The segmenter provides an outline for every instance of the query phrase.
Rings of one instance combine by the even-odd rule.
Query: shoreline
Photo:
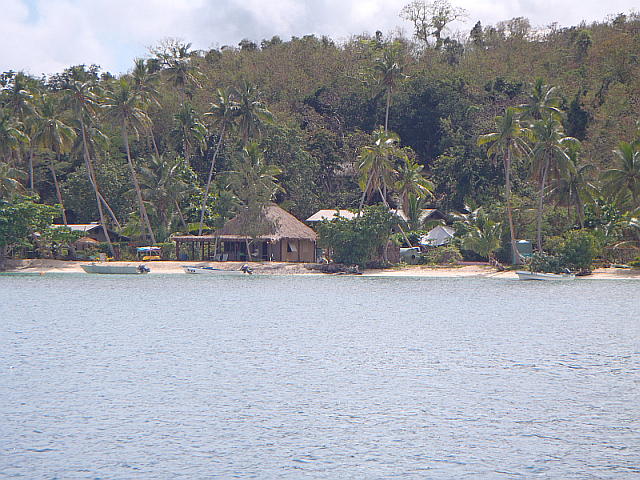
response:
[[[393,276],[496,278],[518,278],[514,270],[501,272],[495,268],[488,265],[477,264],[478,265],[445,266],[428,266],[422,265],[395,267],[379,270],[365,270],[362,274],[366,276],[388,277]],[[92,263],[85,261],[75,261],[40,259],[26,259],[22,260],[7,260],[5,273],[33,273],[37,274],[54,273],[84,273],[80,265]],[[138,265],[143,264],[150,268],[150,274],[184,274],[183,265],[211,266],[215,268],[230,270],[238,270],[246,263],[240,262],[189,262],[167,261],[163,260],[147,262],[107,262],[111,265]],[[267,262],[247,262],[254,274],[261,275],[328,275],[327,274],[307,269],[303,263]],[[629,279],[640,280],[640,269],[599,268],[594,270],[592,275],[577,278],[579,280],[610,279]]]

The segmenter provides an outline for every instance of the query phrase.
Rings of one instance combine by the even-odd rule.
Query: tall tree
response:
[[[513,107],[507,107],[503,116],[495,116],[494,121],[496,129],[494,133],[478,136],[478,145],[488,145],[487,155],[497,163],[498,157],[502,157],[505,175],[506,196],[512,251],[516,264],[520,264],[522,260],[516,246],[515,233],[513,223],[513,217],[511,205],[511,180],[510,178],[511,168],[514,156],[518,156],[528,148],[523,138],[523,130],[518,119],[517,110]]]
[[[535,142],[531,157],[533,175],[538,181],[540,189],[537,231],[537,241],[538,251],[542,253],[542,224],[543,202],[547,179],[552,170],[557,173],[557,178],[569,170],[575,172],[575,168],[566,152],[569,145],[579,146],[579,141],[572,137],[566,137],[563,132],[562,124],[555,116],[543,114],[543,118],[533,124],[530,131]]]
[[[409,195],[412,193],[421,198],[426,198],[431,196],[434,188],[433,184],[422,175],[423,166],[407,157],[401,164],[400,168],[397,170],[398,174],[398,179],[395,184],[403,210],[406,215],[409,210]]]
[[[82,141],[84,159],[89,179],[95,194],[99,212],[101,225],[112,256],[115,257],[115,253],[109,236],[104,217],[104,213],[102,207],[102,200],[96,180],[92,160],[89,153],[88,144],[87,131],[85,123],[85,116],[91,121],[95,118],[99,98],[97,93],[98,88],[93,79],[87,77],[83,67],[76,67],[64,78],[64,87],[62,105],[66,106],[71,109],[75,117],[79,121]]]
[[[192,63],[193,54],[189,51],[191,44],[183,44],[178,42],[169,47],[167,52],[161,54],[161,59],[166,66],[164,72],[168,82],[181,91],[181,106],[185,106],[185,100],[186,88],[188,84],[192,83],[199,87],[199,80],[204,77],[197,66]]]
[[[211,165],[203,198],[198,236],[202,234],[204,219],[208,197],[217,155],[226,133],[231,132],[236,124],[236,114],[238,107],[236,103],[232,101],[229,91],[218,89],[216,94],[217,98],[217,102],[210,105],[210,112],[205,113],[205,116],[213,119],[212,126],[220,129],[217,145],[212,158]]]
[[[388,205],[386,194],[389,185],[393,185],[396,173],[395,164],[396,159],[406,160],[406,154],[398,147],[399,139],[398,135],[392,132],[386,132],[382,126],[375,130],[373,135],[375,140],[373,145],[363,147],[361,155],[358,158],[361,175],[360,180],[360,186],[363,191],[359,207],[361,213],[364,202],[366,196],[371,197],[375,191],[379,192],[385,205]]]
[[[469,17],[468,12],[462,8],[452,6],[448,0],[437,0],[430,2],[423,0],[415,0],[403,8],[399,16],[405,20],[411,21],[414,25],[414,36],[428,46],[430,37],[436,38],[434,48],[439,51],[443,42],[442,33],[447,30],[449,24],[456,20],[463,21]]]
[[[238,122],[238,129],[242,137],[243,145],[247,146],[251,137],[260,137],[262,127],[264,123],[274,123],[275,119],[274,115],[269,110],[266,104],[262,98],[262,94],[256,85],[245,79],[240,87],[232,91],[238,100],[237,110]]]
[[[103,106],[105,113],[105,117],[110,120],[115,126],[120,127],[122,131],[127,158],[138,200],[140,216],[140,221],[142,226],[143,239],[146,239],[144,225],[146,224],[153,243],[157,243],[146,211],[139,184],[131,156],[129,143],[128,128],[129,126],[136,139],[139,137],[139,128],[147,126],[149,123],[148,117],[140,107],[140,96],[136,94],[131,82],[124,76],[110,89],[106,92],[105,99]]]
[[[520,113],[521,120],[526,119],[539,120],[545,117],[552,116],[558,120],[562,120],[562,112],[559,107],[559,103],[560,99],[556,87],[544,84],[544,80],[538,76],[532,86],[526,103],[519,105],[518,109]]]
[[[43,94],[38,109],[40,120],[34,135],[34,143],[40,147],[51,151],[50,164],[58,201],[62,209],[62,216],[64,225],[68,226],[66,214],[62,197],[57,178],[54,157],[56,157],[59,163],[61,154],[68,152],[70,149],[76,136],[76,133],[73,128],[64,122],[64,114],[59,107],[59,103],[51,94]]]
[[[175,127],[170,133],[170,138],[179,150],[179,145],[182,145],[184,158],[188,167],[191,163],[190,160],[193,150],[197,149],[202,151],[206,145],[207,129],[203,122],[202,122],[193,108],[188,104],[181,107],[179,111],[173,117]]]
[[[143,110],[147,113],[147,109],[151,104],[160,107],[158,88],[161,80],[160,72],[154,69],[151,60],[136,59],[134,67],[131,73],[131,77],[133,82],[133,88],[135,93],[141,100]],[[156,156],[160,155],[155,139],[152,123],[150,119],[147,127]]]
[[[635,141],[631,143],[621,141],[619,145],[613,151],[618,161],[617,166],[602,173],[601,178],[603,182],[603,189],[605,194],[619,201],[626,195],[631,195],[634,210],[638,208],[640,196],[640,141]]]
[[[402,51],[402,44],[398,42],[385,46],[382,52],[382,56],[375,59],[372,69],[374,76],[380,84],[384,85],[386,92],[386,101],[385,122],[384,126],[385,132],[387,132],[391,98],[392,91],[396,86],[398,82],[406,77],[403,72],[404,68],[404,61]]]

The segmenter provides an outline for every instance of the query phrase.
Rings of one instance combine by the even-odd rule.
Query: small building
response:
[[[107,242],[101,225],[95,221],[89,224],[68,224],[68,226],[72,231],[84,233],[84,236],[91,238],[99,242]],[[107,228],[107,232],[112,243],[113,242],[121,242],[130,241],[129,237],[121,235],[114,231]],[[56,227],[60,227],[65,225],[53,225]]]
[[[250,221],[247,212],[241,213],[212,235],[194,236],[172,236],[172,240],[176,242],[176,258],[183,259],[190,254],[194,261],[198,255],[202,260],[255,261],[310,262],[316,262],[316,233],[298,219],[275,204],[264,208],[256,226],[256,219]],[[250,235],[250,230],[261,231],[257,234]]]
[[[429,231],[427,235],[422,237],[420,241],[420,245],[436,247],[449,244],[452,240],[454,236],[455,230],[451,227],[446,226],[442,225],[438,225]]]
[[[310,217],[306,219],[306,222],[310,224],[315,228],[319,222],[321,222],[324,220],[332,221],[339,218],[350,220],[356,217],[357,214],[348,210],[340,209],[328,210],[330,209],[325,209],[317,212]]]

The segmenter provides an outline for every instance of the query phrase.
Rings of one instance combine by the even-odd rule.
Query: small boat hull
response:
[[[138,266],[118,265],[108,265],[91,264],[87,265],[81,265],[81,267],[86,273],[95,274],[143,274],[149,272],[149,268],[143,265]]]
[[[558,274],[538,272],[522,271],[516,271],[517,275],[520,280],[530,280],[553,281],[560,281],[571,280],[575,279],[575,274]]]
[[[185,273],[190,274],[198,274],[221,275],[240,275],[251,274],[251,270],[244,266],[239,270],[233,270],[221,269],[212,267],[204,266],[183,266]]]

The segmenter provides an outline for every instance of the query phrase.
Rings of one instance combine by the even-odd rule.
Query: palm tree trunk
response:
[[[364,189],[363,194],[360,201],[358,213],[358,217],[360,217],[362,209],[366,194],[370,187],[370,186],[373,176],[370,176],[367,182],[366,188]]]
[[[156,242],[155,237],[151,228],[150,224],[143,201],[142,197],[141,192],[133,164],[131,158],[129,146],[127,130],[125,122],[123,118],[122,125],[123,133],[128,162],[129,164],[137,195],[139,204],[141,224],[145,223],[149,231],[153,244],[157,243]],[[144,226],[143,228],[143,239],[144,237]]]
[[[386,109],[385,120],[385,133],[387,133],[388,127],[388,122],[390,107],[390,99],[391,89],[387,87]]]
[[[80,112],[81,133],[82,132],[85,159],[89,167],[89,176],[94,180],[92,182],[98,206],[103,233],[109,246],[111,256],[115,258],[115,255],[112,243],[107,230],[104,217],[100,195],[95,177],[93,166],[90,158],[86,139],[86,135],[84,123],[82,116]]]
[[[397,226],[401,233],[405,241],[409,247],[409,248],[413,248],[411,243],[399,223],[398,222]],[[386,207],[391,211],[391,209],[384,196],[383,197],[383,202]],[[377,188],[380,193],[382,196],[382,190],[381,192],[380,187]]]
[[[176,207],[178,212],[183,226],[187,235],[191,234],[190,233],[188,229],[187,225],[185,221],[181,210],[177,201],[178,200],[174,200],[175,204]]]
[[[511,149],[507,147],[508,151],[506,156],[503,155],[504,163],[505,174],[506,184],[506,194],[508,214],[509,221],[512,252],[514,259],[514,263],[517,265],[521,264],[520,255],[517,249],[513,224],[513,220],[511,204],[510,191],[510,176],[511,154]]]
[[[543,174],[540,187],[539,209],[538,213],[537,234],[537,242],[538,250],[541,254],[543,252],[541,235],[542,223],[543,203],[544,191],[549,164],[549,159],[547,155],[546,158],[545,165],[543,170]]]
[[[30,149],[29,165],[30,177],[30,189],[33,194],[34,187],[33,170],[33,154],[34,152],[33,145]]]
[[[202,207],[200,223],[199,229],[198,236],[202,235],[203,224],[206,205],[211,182],[215,164],[216,158],[225,133],[226,125],[227,124],[223,124],[219,140],[214,153],[206,186]]]

